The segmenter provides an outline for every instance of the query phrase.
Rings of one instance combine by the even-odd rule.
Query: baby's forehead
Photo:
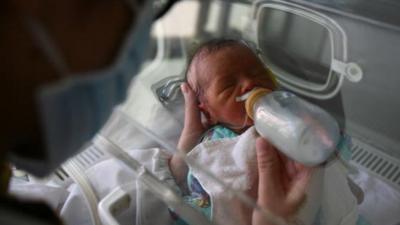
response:
[[[209,67],[208,63],[206,59],[209,55],[214,53],[211,53],[207,54],[200,52],[201,53],[197,54],[190,64],[187,76],[187,80],[190,86],[195,89],[198,88],[204,89],[208,85],[209,81],[212,76],[209,76],[209,71],[207,71]]]
[[[242,44],[238,44],[230,46],[225,47],[211,52],[201,52],[193,61],[191,67],[191,78],[194,84],[196,82],[200,85],[206,85],[212,80],[217,78],[217,75],[221,75],[227,72],[234,72],[235,69],[241,69],[248,66],[252,67],[255,66],[264,67],[252,50]],[[231,74],[233,77],[234,73]]]
[[[212,84],[218,84],[223,83],[232,78],[239,71],[243,72],[243,70],[250,71],[256,69],[264,69],[263,64],[249,47],[239,42],[218,48],[212,48],[208,49],[207,47],[200,49],[192,60],[189,66],[187,76],[187,80],[192,89],[196,92],[197,95],[201,95],[205,93]]]

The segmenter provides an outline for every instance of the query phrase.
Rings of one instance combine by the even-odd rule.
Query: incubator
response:
[[[343,1],[313,0],[201,1],[188,0],[180,1],[163,17],[153,24],[148,57],[141,70],[130,83],[128,95],[125,101],[113,110],[110,117],[93,139],[78,155],[70,159],[46,179],[37,179],[29,175],[13,179],[10,189],[16,195],[39,198],[48,202],[68,225],[79,224],[174,224],[171,212],[191,224],[242,224],[243,221],[234,217],[236,210],[229,200],[247,209],[257,208],[255,201],[242,192],[251,178],[245,177],[243,183],[233,182],[224,177],[230,174],[213,161],[205,161],[200,149],[212,150],[213,146],[205,144],[195,148],[192,154],[181,156],[198,177],[204,178],[204,185],[214,192],[213,198],[222,201],[213,205],[212,219],[186,203],[168,168],[168,161],[172,154],[179,154],[176,149],[184,121],[184,100],[179,86],[185,80],[186,64],[193,47],[207,40],[224,37],[242,39],[254,44],[254,50],[262,61],[274,74],[281,89],[292,92],[329,112],[338,122],[342,138],[339,148],[348,149],[339,153],[337,163],[328,163],[315,174],[315,179],[310,185],[310,196],[305,210],[301,212],[302,224],[314,224],[321,209],[326,213],[324,220],[317,220],[323,224],[370,224],[395,225],[400,223],[400,128],[395,121],[400,113],[400,102],[397,97],[399,79],[397,75],[400,50],[400,4],[395,1]],[[252,129],[232,141],[216,141],[228,152],[235,152],[241,146],[253,142]],[[346,176],[335,176],[345,170],[365,194],[363,200],[359,205],[347,185]],[[236,172],[240,173],[253,167],[246,163],[253,159],[251,154],[237,154],[226,160],[250,159]],[[265,216],[278,225],[287,223],[264,211]]]

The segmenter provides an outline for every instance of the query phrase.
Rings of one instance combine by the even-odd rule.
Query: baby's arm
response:
[[[183,83],[181,87],[182,92],[184,96],[185,102],[185,116],[184,127],[182,132],[178,143],[177,150],[185,155],[194,147],[195,147],[204,131],[206,130],[206,126],[202,124],[201,119],[201,114],[198,105],[195,93],[193,91],[187,83]],[[182,184],[185,181],[188,168],[184,161],[178,154],[174,154],[170,161],[170,168],[173,176],[178,185]]]

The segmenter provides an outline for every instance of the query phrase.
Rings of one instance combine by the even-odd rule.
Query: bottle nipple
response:
[[[248,116],[253,120],[253,106],[258,99],[263,96],[271,92],[272,92],[272,90],[264,88],[256,88],[250,91],[245,103],[245,109]]]

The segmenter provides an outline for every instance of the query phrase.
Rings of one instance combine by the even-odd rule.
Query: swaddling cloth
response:
[[[228,186],[236,190],[243,191],[249,190],[257,177],[255,142],[256,133],[252,127],[240,136],[233,138],[228,138],[203,142],[196,146],[187,156],[205,167]],[[202,186],[210,196],[212,204],[211,219],[219,224],[248,224],[249,214],[243,212],[244,204],[237,199],[226,195],[226,190],[222,187],[214,182],[205,174],[200,171],[191,168],[191,172],[195,176]]]
[[[257,135],[253,127],[238,137],[205,142],[198,144],[188,155],[189,158],[204,166],[227,186],[239,191],[246,193],[254,185],[258,175],[257,171],[255,142]],[[319,168],[315,170],[307,191],[307,199],[295,218],[303,224],[355,224],[358,215],[356,205],[356,201],[347,185],[346,175],[345,171],[339,169],[339,161],[332,162],[326,167]],[[242,202],[238,199],[227,195],[223,187],[217,184],[205,174],[201,171],[191,168],[192,173],[198,180],[209,195],[210,195],[212,208],[211,219],[218,224],[250,224],[251,214],[251,210]]]

